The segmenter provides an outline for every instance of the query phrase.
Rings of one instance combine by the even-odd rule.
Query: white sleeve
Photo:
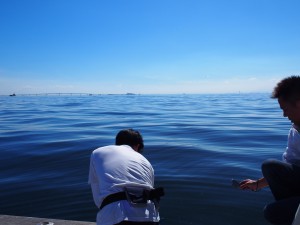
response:
[[[286,150],[283,154],[283,160],[289,163],[292,163],[298,165],[300,164],[300,135],[298,131],[294,128],[291,128],[288,137],[288,144]]]
[[[89,184],[95,183],[99,183],[98,182],[94,166],[93,161],[93,155],[91,155],[90,160],[89,174],[88,181]]]
[[[93,156],[91,156],[90,162],[89,175],[88,182],[91,186],[91,188],[95,205],[99,208],[100,206],[100,194],[99,181],[96,174],[93,162]]]

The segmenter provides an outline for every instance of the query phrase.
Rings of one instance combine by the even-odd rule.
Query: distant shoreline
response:
[[[146,93],[146,94],[125,93],[121,93],[117,94],[109,93],[102,94],[98,93],[38,93],[18,94],[14,94],[16,95],[8,94],[0,94],[1,97],[6,96],[10,97],[15,96],[107,96],[111,95],[118,96],[129,95],[127,96],[152,95],[226,95],[245,94],[271,94],[268,92],[229,92],[227,93],[165,93],[161,94],[157,93],[150,94]]]
[[[10,94],[8,95],[0,94],[0,96],[11,96],[9,97],[16,96],[68,96],[66,95],[71,96],[92,96],[109,95],[141,95],[139,94],[130,93],[120,94],[102,94],[86,93],[31,93],[29,94]]]

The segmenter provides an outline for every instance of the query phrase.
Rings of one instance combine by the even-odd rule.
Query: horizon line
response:
[[[94,96],[105,95],[205,95],[224,94],[263,94],[263,93],[267,94],[270,92],[264,91],[258,92],[260,91],[252,92],[244,92],[238,91],[236,92],[232,92],[208,93],[129,93],[131,92],[125,93],[98,93],[78,92],[61,92],[41,93],[26,93],[14,94],[16,93],[10,94],[0,94],[0,96],[16,97],[17,96],[44,96],[53,95],[57,96],[64,95],[84,95],[91,96],[96,95]]]

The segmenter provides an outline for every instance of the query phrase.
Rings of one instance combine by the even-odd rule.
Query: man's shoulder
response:
[[[97,148],[92,151],[92,154],[96,154],[101,152],[110,151],[116,147],[115,145],[109,145],[105,146],[102,146]]]
[[[128,150],[132,150],[133,149],[129,146],[125,145],[109,145],[105,146],[99,147],[97,149],[93,150],[92,154],[95,154],[103,152],[103,153],[106,152],[112,152],[110,153],[114,152],[115,153],[120,150],[124,151]]]

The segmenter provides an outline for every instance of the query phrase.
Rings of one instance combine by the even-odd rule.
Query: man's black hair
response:
[[[124,129],[119,132],[116,137],[115,142],[116,145],[128,145],[133,148],[137,145],[139,144],[139,147],[138,152],[140,152],[143,150],[144,146],[142,135],[138,131],[131,129]]]
[[[294,76],[287,77],[282,80],[278,83],[274,89],[271,97],[273,98],[277,98],[277,99],[281,98],[286,101],[290,102],[294,102],[300,99],[300,76],[292,75]]]

